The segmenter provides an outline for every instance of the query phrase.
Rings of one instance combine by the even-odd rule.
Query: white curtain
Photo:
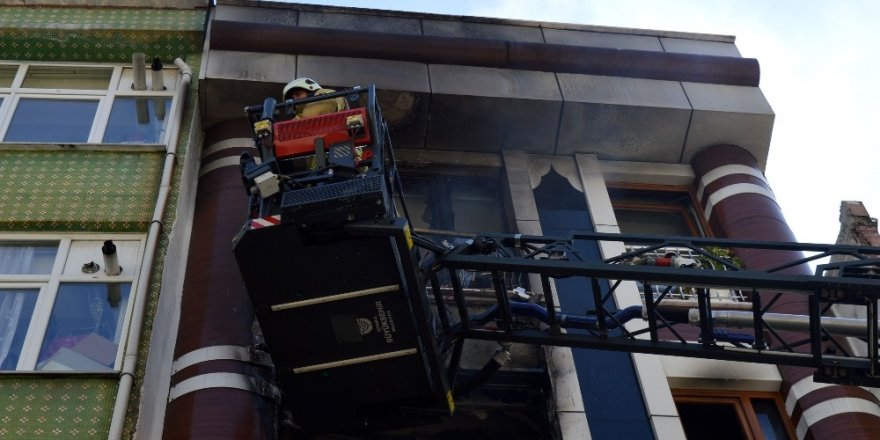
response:
[[[0,366],[4,363],[10,352],[17,328],[21,319],[27,292],[19,290],[3,289],[0,293]],[[28,273],[33,259],[35,250],[33,246],[25,245],[21,246],[0,246],[0,274],[19,274]],[[25,317],[28,321],[31,317]]]

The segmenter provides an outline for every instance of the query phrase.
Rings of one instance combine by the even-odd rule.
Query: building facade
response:
[[[421,229],[559,235],[579,230],[795,241],[764,174],[775,114],[761,91],[757,60],[742,57],[729,36],[234,0],[221,0],[211,7],[201,2],[127,2],[126,7],[41,5],[5,6],[0,63],[0,168],[3,232],[0,250],[0,313],[9,317],[0,347],[0,438],[284,438],[297,435],[272,391],[272,365],[259,351],[259,332],[230,245],[244,222],[248,200],[241,180],[239,155],[254,150],[251,129],[241,108],[281,94],[282,86],[295,77],[310,77],[333,90],[374,83],[388,124],[414,227]],[[489,410],[481,427],[475,416],[445,433],[488,435],[521,430],[512,438],[698,438],[706,431],[731,433],[733,438],[874,438],[880,434],[880,406],[870,389],[816,383],[804,368],[553,347],[518,347],[504,377],[541,391],[541,402],[511,409],[494,400],[460,412],[464,418],[492,405],[542,419],[532,424]],[[580,314],[595,307],[575,283],[558,282],[550,289],[564,312]],[[736,255],[747,268],[771,268],[787,255],[743,252]],[[161,60],[161,88],[149,68],[143,81],[132,64],[133,52]],[[644,293],[632,282],[615,290],[616,308],[642,304]],[[624,253],[624,244],[584,243],[581,252],[597,259]],[[122,273],[109,276],[101,249],[108,239],[116,244]],[[443,438],[443,427],[427,431],[401,429],[399,437]],[[782,301],[772,311],[802,315],[807,310],[796,302]],[[717,300],[739,308],[749,299],[728,292]]]
[[[0,152],[2,216],[0,303],[2,371],[0,375],[0,438],[66,439],[132,438],[152,328],[164,274],[172,276],[176,263],[165,264],[183,230],[176,225],[178,200],[186,200],[180,189],[190,144],[200,142],[194,89],[201,56],[207,10],[203,2],[126,2],[115,7],[75,2],[5,2],[0,8],[0,94],[3,131]],[[104,259],[103,247],[110,253],[115,246],[115,261]],[[134,55],[143,64],[143,69],[132,68]]]

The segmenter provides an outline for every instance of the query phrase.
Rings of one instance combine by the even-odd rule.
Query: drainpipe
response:
[[[176,156],[176,151],[185,108],[182,104],[192,78],[192,70],[180,57],[174,60],[182,78],[175,95],[180,109],[180,117],[172,127],[166,151],[165,160],[159,187],[157,200],[148,232],[137,289],[135,295],[135,303],[124,356],[122,362],[122,371],[108,436],[109,440],[121,440],[133,384],[140,339],[146,310],[148,286],[162,226],[162,221],[171,189],[171,182]]]

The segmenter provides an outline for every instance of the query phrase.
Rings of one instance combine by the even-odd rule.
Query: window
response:
[[[59,66],[31,65],[26,72],[21,87],[35,89],[53,89],[104,90],[108,88],[113,74],[113,68],[103,67]]]
[[[3,142],[20,143],[50,143],[161,144],[166,141],[167,115],[171,114],[174,103],[174,90],[177,77],[175,68],[165,69],[162,83],[153,87],[151,74],[147,79],[147,90],[133,90],[133,73],[131,68],[110,65],[0,64],[0,138]]]
[[[622,184],[609,184],[608,190],[614,212],[621,232],[625,234],[638,234],[668,236],[704,236],[709,229],[698,210],[694,209],[695,201],[688,189],[674,186]],[[652,294],[655,299],[665,291],[666,298],[677,299],[696,300],[696,290],[685,286],[651,285]],[[727,301],[742,302],[748,300],[742,292],[731,290],[714,288],[709,290],[710,298],[714,301]],[[686,248],[663,248],[644,254],[645,257],[662,257],[671,253],[686,258],[700,260],[700,256]],[[644,284],[637,283],[640,292],[644,296]],[[627,245],[625,250],[632,251],[637,246]]]
[[[11,87],[13,81],[18,70],[17,66],[11,65],[0,65],[0,88],[7,88]]]
[[[20,287],[18,288],[0,288],[0,315],[3,319],[0,325],[0,361],[0,370],[15,370],[17,365],[34,309],[40,289]]]
[[[652,284],[651,288],[654,300],[664,293],[666,298],[670,299],[697,300],[697,292],[695,288],[684,286],[671,286],[660,284]],[[710,264],[702,256],[687,248],[674,248],[662,248],[640,254],[644,257],[660,258],[672,253],[678,256],[699,261],[704,265]],[[708,288],[708,296],[711,301],[748,302],[749,298],[741,291],[728,289],[716,288]],[[636,283],[640,292],[644,297],[645,288],[643,283],[640,281]],[[633,250],[637,247],[626,245],[626,251],[628,252]],[[719,269],[723,269],[720,265],[716,265]]]
[[[161,143],[167,126],[166,109],[170,107],[170,99],[164,98],[150,98],[142,97],[134,98],[118,97],[112,107],[108,123],[103,139],[103,143]]]
[[[97,100],[75,99],[44,99],[22,98],[18,102],[4,140],[8,142],[57,142],[84,143],[88,141],[99,103]]]
[[[100,239],[44,236],[26,240],[13,236],[0,238],[0,371],[73,371],[96,372],[116,370],[119,362],[120,349],[124,344],[132,291],[135,284],[142,244],[141,236],[125,235],[109,235]],[[123,272],[117,275],[108,275],[103,272],[104,259],[101,249],[106,240],[112,240]]]
[[[615,186],[609,186],[608,191],[621,233],[678,236],[704,236],[707,230],[697,211],[690,193],[685,189],[675,187],[628,185]]]
[[[680,390],[673,390],[673,395],[686,436],[691,439],[708,438],[723,440],[729,439],[782,440],[792,440],[796,438],[793,427],[788,417],[784,417],[785,409],[779,393],[746,391]]]
[[[502,193],[498,182],[495,178],[470,175],[411,174],[402,176],[402,184],[406,203],[412,225],[416,232],[439,242],[444,241],[452,245],[463,244],[469,235],[488,233],[502,233],[508,230],[503,208]],[[493,295],[491,274],[487,272],[471,272],[462,270],[457,272],[462,285],[465,289],[485,289],[484,295]],[[527,281],[509,274],[505,284],[512,287],[527,285]],[[451,287],[449,278],[445,271],[439,274],[440,288],[447,292]],[[396,203],[401,208],[399,198]],[[403,215],[402,209],[397,210]]]
[[[405,176],[402,180],[407,205],[414,227],[445,231],[481,233],[503,232],[507,230],[502,207],[501,194],[498,184],[494,179],[469,176]]]

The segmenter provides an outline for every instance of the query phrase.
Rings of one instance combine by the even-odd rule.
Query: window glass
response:
[[[464,242],[467,238],[443,233],[449,231],[465,233],[491,233],[506,232],[504,212],[502,208],[501,193],[497,181],[491,178],[469,176],[419,175],[419,176],[402,176],[402,184],[407,207],[413,227],[429,231],[425,236],[433,240],[444,241],[454,245]],[[464,288],[492,288],[492,278],[488,272],[472,272],[459,270],[458,276]],[[446,270],[439,273],[440,287],[449,287],[450,282]],[[524,286],[526,281],[519,279],[507,281],[515,286]],[[398,209],[399,214],[403,215],[402,209]]]
[[[482,233],[505,232],[506,230],[500,192],[497,182],[492,179],[460,176],[432,176],[430,177],[403,177],[403,185],[407,206],[414,227],[453,231]]]
[[[18,243],[4,243],[0,242],[0,274],[16,275],[23,274],[50,274],[52,269],[57,251],[57,244],[53,243],[30,243],[26,244]]]
[[[752,399],[751,401],[762,432],[767,440],[788,440],[789,438],[777,407],[775,401],[768,399]]]
[[[22,84],[22,88],[61,89],[83,89],[104,90],[108,89],[113,70],[112,68],[69,66],[29,66]]]
[[[19,100],[18,104],[4,140],[10,142],[87,142],[98,106],[98,100],[71,100],[23,98]]]
[[[614,211],[621,232],[626,233],[656,235],[681,236],[692,236],[693,232],[683,217],[686,212],[679,210],[659,210],[616,208]]]
[[[698,403],[685,403],[677,402],[676,404],[685,433],[688,439],[739,440],[747,438],[743,428],[741,420],[737,413],[736,408],[733,404],[713,403],[702,402]]]
[[[114,368],[122,331],[122,326],[131,286],[129,283],[67,283],[60,286],[50,317],[48,327],[41,348],[37,364],[38,370],[57,370],[106,371]]]
[[[117,97],[114,102],[110,117],[104,136],[103,143],[161,143],[167,124],[166,112],[170,109],[170,99],[153,97]]]
[[[39,293],[39,289],[25,289],[3,288],[0,292],[0,370],[15,370],[18,362],[25,338]]]
[[[6,88],[11,87],[12,84],[18,69],[18,66],[8,65],[0,65],[0,87]]]
[[[622,233],[657,235],[692,236],[702,236],[702,229],[693,209],[693,205],[689,193],[682,191],[639,189],[624,187],[609,187],[608,191],[617,220]]]

